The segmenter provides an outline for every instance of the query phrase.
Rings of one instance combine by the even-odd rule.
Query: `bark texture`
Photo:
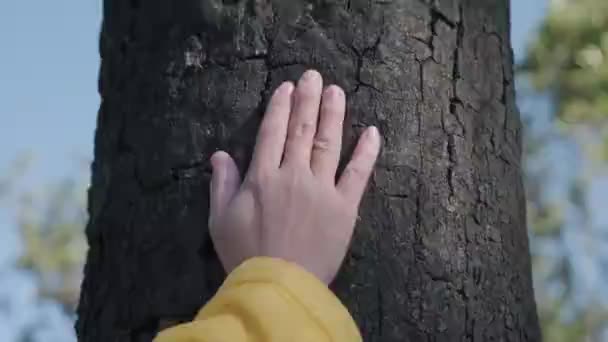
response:
[[[508,0],[183,0],[179,1],[105,0],[100,46],[102,61],[99,87],[102,100],[96,132],[92,182],[89,194],[89,221],[86,232],[90,246],[76,325],[79,341],[150,341],[159,328],[190,319],[214,292],[224,277],[206,230],[210,154],[221,147],[235,155],[242,170],[246,169],[260,118],[271,91],[283,80],[296,80],[307,67],[319,69],[328,81],[344,87],[348,95],[348,112],[344,131],[348,155],[360,128],[375,123],[384,135],[384,148],[364,202],[350,254],[333,288],[353,313],[367,341],[540,341],[532,284],[521,171],[521,123],[515,106]]]

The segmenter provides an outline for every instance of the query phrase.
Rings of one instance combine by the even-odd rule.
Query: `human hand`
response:
[[[334,279],[346,254],[352,236],[360,202],[380,149],[380,135],[375,127],[368,127],[363,133],[345,170],[336,184],[335,177],[340,155],[345,105],[345,94],[338,86],[332,85],[323,90],[323,81],[319,72],[308,70],[299,81],[296,90],[291,82],[284,82],[273,94],[259,130],[251,164],[243,183],[233,159],[226,152],[218,151],[211,157],[212,169],[209,229],[218,255],[226,271],[230,272],[245,260],[258,256],[275,257],[296,263],[328,284]]]

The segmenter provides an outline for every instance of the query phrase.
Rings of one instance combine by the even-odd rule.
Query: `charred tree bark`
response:
[[[86,232],[90,244],[76,326],[80,341],[150,341],[159,328],[190,319],[220,285],[224,276],[206,230],[208,208],[209,156],[220,147],[236,156],[242,170],[246,169],[258,124],[271,91],[283,80],[296,80],[307,67],[319,69],[328,81],[342,86],[348,93],[348,110],[344,134],[350,147],[361,128],[374,123],[384,135],[384,148],[361,211],[352,248],[334,288],[352,312],[367,341],[536,341],[540,339],[532,287],[521,171],[521,124],[515,104],[509,29],[509,9],[507,0],[185,0],[179,1],[105,0],[100,49],[102,59],[99,88],[102,100],[95,140],[95,157],[89,199],[90,220]]]

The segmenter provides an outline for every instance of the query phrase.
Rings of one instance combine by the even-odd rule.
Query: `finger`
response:
[[[279,168],[283,153],[292,103],[292,95],[294,88],[293,82],[283,82],[275,91],[268,104],[265,114],[259,129],[257,139],[252,158],[251,164],[254,170],[262,168]]]
[[[342,193],[348,200],[358,206],[366,187],[379,153],[380,149],[380,136],[376,127],[372,126],[365,130],[358,142],[353,153],[352,159],[345,168],[338,182],[337,187],[338,191]]]
[[[319,123],[315,137],[313,142],[311,164],[311,168],[314,174],[325,179],[335,182],[335,176],[339,161],[342,138],[342,125],[345,113],[345,95],[342,89],[338,86],[332,85],[324,91],[321,105]]]
[[[321,76],[317,71],[309,70],[302,77],[299,81],[294,94],[294,105],[290,117],[283,159],[284,164],[293,163],[299,165],[310,166],[310,156],[312,148],[312,142],[316,129],[322,89],[323,85]]]
[[[211,159],[212,169],[212,175],[210,187],[210,203],[209,226],[212,227],[215,219],[221,215],[229,204],[232,198],[236,195],[241,183],[240,175],[236,164],[230,155],[222,151],[218,151],[212,155]]]

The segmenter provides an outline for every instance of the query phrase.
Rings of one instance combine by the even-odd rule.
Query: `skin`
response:
[[[303,74],[296,86],[290,82],[285,82],[276,89],[269,103],[259,130],[250,168],[242,181],[234,160],[225,152],[219,150],[211,158],[213,173],[211,182],[210,233],[220,259],[226,271],[230,272],[246,259],[259,256],[280,258],[297,264],[328,284],[335,278],[349,246],[362,197],[380,150],[381,140],[377,129],[371,125],[364,131],[341,177],[335,181],[342,141],[342,128],[345,112],[345,93],[339,86],[332,85],[324,89],[321,75],[312,69]]]

